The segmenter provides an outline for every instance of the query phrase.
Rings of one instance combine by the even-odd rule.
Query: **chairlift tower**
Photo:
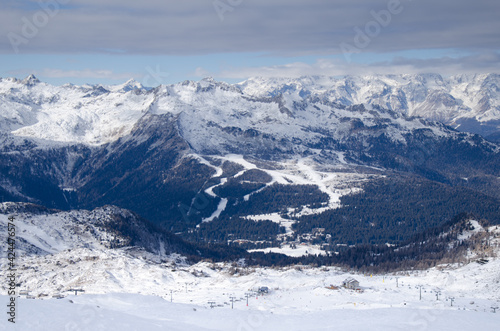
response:
[[[237,297],[232,296],[230,297],[231,303],[231,308],[234,309],[234,302],[236,298]]]
[[[420,300],[422,300],[422,289],[423,285],[418,285],[415,287],[419,288],[420,292]]]
[[[249,297],[253,296],[252,295],[252,293],[248,292],[246,294],[245,292],[246,302],[246,306],[250,305],[249,304]]]

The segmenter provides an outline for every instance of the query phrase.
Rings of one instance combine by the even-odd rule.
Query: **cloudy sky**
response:
[[[405,73],[436,72],[446,76],[461,73],[500,72],[500,2],[488,0],[189,0],[0,0],[0,77],[24,77],[32,72],[44,81],[55,84],[73,83],[117,84],[133,78],[147,86],[179,82],[188,79],[198,80],[207,76],[230,82],[241,81],[252,76],[275,76],[330,75],[334,76],[382,73]]]

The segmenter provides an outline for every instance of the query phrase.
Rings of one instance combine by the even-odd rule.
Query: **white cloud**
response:
[[[131,73],[117,73],[110,70],[96,70],[92,69],[76,70],[66,70],[46,68],[38,72],[34,72],[38,75],[49,78],[85,78],[98,79],[121,80],[126,80],[132,78],[137,77],[137,74]]]
[[[242,67],[210,73],[201,70],[199,71],[218,78],[233,79],[245,79],[256,76],[267,77],[297,77],[311,75],[342,76],[351,75],[392,74],[408,73],[407,74],[427,73],[431,72],[435,73],[439,73],[445,76],[452,75],[459,73],[489,73],[496,72],[500,73],[500,54],[496,53],[486,53],[453,58],[446,57],[426,59],[417,59],[398,57],[390,61],[366,64],[354,63],[348,63],[342,59],[319,59],[313,64],[298,62],[281,65],[254,67]]]
[[[194,72],[193,75],[197,77],[207,77],[212,75],[212,73],[208,71],[201,67],[197,67]]]

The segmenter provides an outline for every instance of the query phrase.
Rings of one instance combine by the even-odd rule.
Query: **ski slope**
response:
[[[433,330],[496,330],[500,316],[491,309],[500,305],[500,260],[495,258],[483,265],[473,262],[466,265],[445,265],[427,270],[375,275],[350,273],[334,267],[320,268],[301,266],[282,268],[261,268],[245,267],[242,260],[238,264],[202,262],[189,266],[176,256],[154,260],[154,256],[142,256],[125,249],[115,250],[78,249],[62,251],[54,255],[25,257],[20,260],[19,281],[23,284],[20,289],[28,290],[36,299],[17,298],[18,312],[16,326],[18,330],[230,330]],[[360,282],[361,292],[345,289],[329,289],[330,285],[340,286],[347,277],[354,277]],[[5,316],[0,322],[0,329],[12,329]],[[255,291],[264,285],[270,289],[268,294],[258,295]],[[77,287],[86,291],[75,297],[68,289]],[[0,301],[6,304],[8,299],[4,288]],[[62,300],[51,297],[58,294],[66,295]],[[249,292],[248,307],[245,296]]]
[[[211,308],[192,304],[173,303],[159,297],[130,294],[110,294],[108,295],[85,295],[57,300],[31,300],[23,299],[19,301],[19,316],[14,328],[1,321],[0,326],[5,329],[30,330],[49,330],[53,331],[64,330],[118,330],[122,331],[135,330],[201,331],[214,330],[249,331],[329,330],[439,330],[443,331],[470,330],[495,330],[498,326],[498,315],[487,312],[459,311],[437,307],[432,309],[403,307],[368,309],[361,307],[308,312],[292,310],[289,314],[251,308]]]

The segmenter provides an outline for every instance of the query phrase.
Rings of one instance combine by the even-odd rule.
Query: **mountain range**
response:
[[[92,209],[106,205],[114,205],[131,210],[164,229],[174,232],[193,242],[237,243],[247,248],[260,248],[292,241],[318,241],[333,250],[340,245],[398,243],[465,212],[472,213],[495,224],[500,223],[500,146],[496,143],[500,130],[499,75],[464,75],[446,78],[435,74],[330,78],[326,77],[304,77],[297,79],[274,79],[254,78],[238,84],[229,84],[211,79],[147,88],[132,80],[120,85],[53,86],[42,82],[32,75],[23,80],[8,78],[0,79],[0,195],[4,201],[27,202],[64,210],[79,208]],[[314,235],[318,228],[326,233]]]

